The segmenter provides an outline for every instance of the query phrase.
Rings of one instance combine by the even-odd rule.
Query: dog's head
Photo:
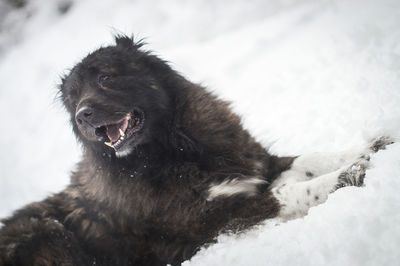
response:
[[[98,149],[113,149],[118,157],[128,156],[137,146],[164,138],[164,128],[171,115],[171,101],[167,91],[160,82],[160,69],[166,64],[154,56],[139,49],[142,45],[125,36],[117,36],[116,45],[101,48],[90,54],[74,67],[68,75],[62,80],[61,89],[61,96],[64,104],[71,115],[71,120],[75,132],[84,145]]]

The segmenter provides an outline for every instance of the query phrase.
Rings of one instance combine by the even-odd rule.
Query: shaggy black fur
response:
[[[71,117],[71,124],[83,147],[84,154],[77,171],[73,173],[70,185],[63,191],[40,202],[33,203],[15,212],[13,216],[3,220],[4,226],[0,231],[0,265],[163,265],[168,264],[177,265],[189,258],[203,245],[212,242],[219,233],[225,230],[242,230],[263,220],[277,215],[280,207],[268,188],[268,184],[292,163],[293,158],[280,158],[272,156],[243,129],[239,117],[231,112],[228,104],[218,99],[200,86],[189,82],[157,57],[142,49],[142,45],[125,36],[116,36],[116,45],[102,48],[90,54],[63,79],[61,87],[62,100]],[[119,150],[125,151],[120,157],[116,156],[116,151],[103,143],[107,138],[105,125],[122,120],[127,113],[142,112],[143,127],[126,140]],[[225,180],[245,180],[257,176],[268,182],[257,187],[257,193],[250,195],[244,194],[208,199],[210,187]]]

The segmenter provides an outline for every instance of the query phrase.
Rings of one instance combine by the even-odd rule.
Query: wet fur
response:
[[[3,221],[4,225],[0,230],[0,265],[124,265],[176,265],[191,257],[202,245],[213,242],[218,234],[227,230],[242,230],[279,213],[280,207],[270,190],[269,185],[283,171],[289,168],[294,158],[279,158],[271,155],[243,129],[239,117],[230,110],[228,103],[220,100],[201,86],[191,83],[169,67],[167,63],[143,49],[140,44],[125,36],[117,36],[115,46],[105,47],[89,55],[64,78],[61,87],[62,100],[71,116],[71,124],[84,149],[83,158],[71,178],[71,183],[65,190],[42,201],[30,204]],[[108,106],[103,117],[109,119],[118,109],[118,100],[122,103],[130,97],[146,109],[148,131],[143,132],[140,142],[127,157],[117,158],[114,151],[103,144],[85,139],[80,132],[74,119],[77,106],[87,99]],[[104,99],[104,94],[94,92],[94,84],[79,82],[92,73],[82,69],[90,69],[94,71],[108,71],[131,76],[117,86],[126,88],[115,93]],[[210,186],[228,180],[245,180],[256,177],[266,181],[256,187],[256,194],[240,194],[208,200]],[[117,63],[109,67],[111,58],[118,58]],[[109,83],[108,87],[114,89],[115,84]]]

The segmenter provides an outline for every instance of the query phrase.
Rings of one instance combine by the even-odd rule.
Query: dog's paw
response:
[[[386,147],[386,146],[394,143],[394,139],[392,137],[388,136],[381,136],[374,139],[369,143],[371,143],[369,148],[370,148],[371,151],[376,152],[380,150],[384,150]]]
[[[369,164],[368,160],[364,159],[363,159],[352,165],[346,170],[339,175],[338,179],[338,183],[336,187],[336,189],[338,189],[347,186],[362,186],[365,176],[366,169],[368,168]]]

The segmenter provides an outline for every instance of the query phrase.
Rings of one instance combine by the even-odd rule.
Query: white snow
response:
[[[68,183],[69,173],[80,158],[80,150],[71,131],[66,114],[56,99],[58,78],[90,51],[98,47],[112,43],[111,32],[135,33],[139,38],[147,37],[147,47],[171,62],[172,66],[194,82],[201,82],[223,98],[232,101],[234,110],[242,115],[244,124],[271,152],[281,155],[291,155],[317,151],[337,151],[361,144],[378,135],[389,134],[400,140],[400,1],[396,0],[325,0],[231,1],[137,0],[106,1],[84,0],[74,2],[69,12],[63,15],[58,14],[58,6],[67,0],[31,0],[27,8],[3,15],[9,9],[2,9],[0,23],[0,119],[2,123],[0,137],[0,218],[9,215],[18,207],[62,189]],[[217,243],[201,251],[185,265],[399,265],[400,257],[400,142],[372,156],[372,168],[367,171],[364,188],[348,187],[333,193],[325,204],[312,208],[306,217],[283,223],[277,220],[270,220],[248,232],[237,236],[220,235]]]

